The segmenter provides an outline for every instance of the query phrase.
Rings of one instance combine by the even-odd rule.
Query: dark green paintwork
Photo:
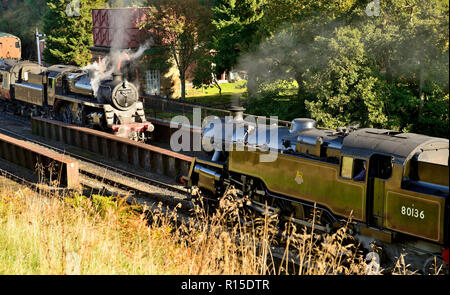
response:
[[[366,182],[363,183],[340,177],[340,166],[324,162],[299,157],[291,155],[279,154],[276,162],[260,162],[260,155],[265,153],[258,151],[231,151],[229,161],[229,170],[241,174],[252,176],[263,181],[267,188],[272,192],[298,199],[317,203],[327,208],[335,214],[344,217],[349,217],[351,212],[352,218],[367,223],[366,213],[367,189]],[[374,183],[372,204],[371,217],[374,226],[413,235],[443,244],[444,235],[444,216],[445,198],[422,194],[415,192],[401,189],[401,183],[403,175],[403,166],[394,163],[392,177],[386,180],[375,179]],[[413,208],[417,208],[419,212],[424,211],[424,219],[404,215],[400,214],[402,206]]]
[[[385,190],[385,180],[376,178],[374,178],[374,182],[373,203],[373,208],[372,213],[373,215],[374,225],[378,227],[382,227],[383,222],[384,210],[384,202],[385,198],[384,194]]]
[[[433,199],[432,197],[424,195],[417,194],[413,197],[410,193],[391,191],[387,191],[385,207],[386,213],[385,224],[386,228],[432,240],[438,242],[442,241],[443,237],[443,217],[444,199],[440,198]],[[410,209],[416,211],[408,216],[406,212],[402,215],[402,206],[406,210]],[[422,219],[420,215],[422,210],[424,214]]]
[[[235,172],[255,177],[261,179],[269,190],[276,193],[299,199],[317,203],[326,207],[332,212],[338,215],[345,216],[352,214],[353,219],[365,221],[365,207],[366,193],[365,183],[358,182],[348,179],[344,179],[339,176],[340,167],[338,165],[287,155],[279,154],[276,162],[260,162],[260,156],[263,152],[230,151],[229,170]],[[296,178],[299,173],[302,179],[301,184],[297,183]]]

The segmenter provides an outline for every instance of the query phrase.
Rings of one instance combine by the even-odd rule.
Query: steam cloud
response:
[[[135,51],[128,49],[123,49],[128,40],[128,34],[126,29],[135,21],[133,18],[133,14],[126,12],[128,13],[118,13],[109,15],[110,26],[114,29],[111,42],[111,47],[109,55],[84,67],[83,70],[86,70],[90,72],[90,83],[94,93],[94,96],[97,97],[99,87],[102,81],[111,80],[114,72],[119,71],[122,67],[131,62],[140,58],[144,53],[148,49],[152,46],[153,42],[152,40],[148,40]],[[117,0],[113,0],[108,2],[111,7],[120,8],[130,7],[132,5],[138,5],[142,4],[142,1],[121,1],[124,3],[118,7]]]
[[[134,52],[130,49],[124,50],[111,48],[111,51],[109,55],[83,68],[85,70],[90,71],[90,83],[93,89],[94,96],[97,96],[98,90],[101,82],[107,80],[111,80],[113,73],[120,70],[127,62],[131,62],[141,57],[146,50],[151,47],[151,41],[147,41],[144,45],[140,46],[138,50]]]
[[[383,64],[377,65],[380,73],[386,73],[388,65],[392,79],[412,79],[420,75],[421,63],[425,63],[426,75],[429,81],[435,81],[443,85],[444,89],[448,89],[449,82],[448,67],[449,60],[448,53],[439,55],[435,54],[427,58],[424,57],[424,50],[435,51],[440,49],[431,44],[423,35],[407,36],[403,39],[389,43],[389,39],[396,40],[396,36],[402,34],[401,30],[390,32],[386,40],[387,46],[378,46],[381,42],[377,39],[379,33],[378,28],[369,24],[364,19],[360,22],[354,22],[347,25],[340,21],[335,21],[327,24],[325,20],[313,39],[300,40],[296,33],[295,23],[284,25],[271,37],[264,40],[253,50],[240,56],[236,70],[244,70],[249,73],[248,88],[253,90],[253,95],[258,95],[258,85],[265,83],[271,83],[282,80],[292,81],[296,79],[296,72],[303,74],[302,79],[307,77],[307,69],[314,69],[314,71],[321,71],[327,67],[331,57],[327,55],[326,48],[319,50],[315,37],[336,38],[336,30],[346,27],[351,28],[358,28],[361,33],[359,41],[363,44],[365,57],[394,56],[394,60],[380,60]],[[386,52],[389,48],[393,52]]]

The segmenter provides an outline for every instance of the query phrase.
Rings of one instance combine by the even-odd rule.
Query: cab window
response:
[[[352,177],[353,165],[354,159],[350,157],[344,157],[342,158],[341,175],[344,179],[345,178],[351,179]]]
[[[49,78],[49,88],[54,89],[55,89],[55,79],[53,78]]]
[[[356,159],[354,160],[353,175],[353,180],[363,182],[366,180],[367,168],[367,164],[365,160],[360,159]]]
[[[389,179],[392,175],[392,163],[393,159],[391,156],[381,155],[373,155],[370,160],[370,168],[369,177],[372,177],[382,179]]]
[[[349,179],[353,179],[355,181],[359,181],[364,182],[366,178],[367,166],[367,164],[365,160],[361,159],[355,159],[351,157],[343,157],[342,160],[341,173],[341,177]]]

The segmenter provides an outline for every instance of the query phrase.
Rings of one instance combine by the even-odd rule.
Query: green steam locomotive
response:
[[[335,130],[318,129],[312,119],[295,119],[289,127],[268,126],[243,120],[243,110],[235,107],[233,120],[218,119],[203,129],[202,143],[204,148],[212,152],[212,158],[207,160],[196,159],[186,180],[190,186],[198,186],[203,192],[218,195],[222,194],[228,186],[232,185],[251,200],[250,208],[259,212],[269,212],[299,225],[313,227],[328,233],[341,226],[351,217],[354,236],[369,250],[374,242],[383,249],[386,257],[400,257],[401,252],[406,250],[415,254],[408,256],[409,263],[426,271],[436,258],[445,268],[448,264],[450,222],[449,177],[449,140],[416,134],[369,128],[339,128]]]

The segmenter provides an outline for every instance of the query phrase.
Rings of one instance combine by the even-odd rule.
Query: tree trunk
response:
[[[185,76],[185,73],[180,73],[181,87],[181,99],[184,100],[185,100],[186,94]]]
[[[390,55],[389,52],[386,56],[386,78],[389,83],[392,83],[393,81],[393,76],[392,72],[391,63]]]
[[[213,77],[213,82],[218,89],[219,91],[219,97],[222,102],[222,90],[220,85],[215,77]]]
[[[186,87],[185,82],[185,75],[186,71],[184,67],[183,68],[183,63],[181,62],[180,61],[181,58],[179,58],[176,50],[174,45],[173,43],[170,47],[174,59],[177,67],[179,71],[180,75],[181,87],[181,99],[184,100],[185,100]]]
[[[420,114],[422,111],[422,109],[424,105],[424,101],[425,99],[423,90],[424,86],[424,66],[422,62],[420,64],[420,75],[419,80],[420,78],[419,85],[419,89],[420,107]]]
[[[247,81],[247,88],[248,96],[251,97],[255,97],[257,93],[257,84],[255,75],[251,73],[249,73]]]
[[[298,102],[300,106],[300,111],[302,115],[306,115],[306,107],[303,95],[303,89],[302,87],[303,81],[301,73],[297,73],[295,76],[295,79],[298,84],[297,99]]]

